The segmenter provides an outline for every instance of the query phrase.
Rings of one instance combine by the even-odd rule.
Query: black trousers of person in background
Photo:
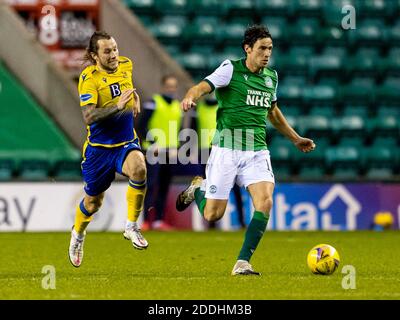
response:
[[[177,164],[169,164],[169,154],[168,151],[166,155],[167,163],[163,164],[158,163],[154,164],[150,164],[146,161],[147,169],[147,194],[145,198],[144,205],[144,217],[145,221],[150,222],[150,214],[149,210],[153,207],[155,212],[154,221],[163,221],[164,217],[165,209],[169,187],[171,183],[173,176],[172,168]]]

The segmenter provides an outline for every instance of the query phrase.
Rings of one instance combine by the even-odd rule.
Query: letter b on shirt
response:
[[[121,92],[119,83],[115,83],[110,85],[111,97],[112,99],[116,97],[121,95]]]

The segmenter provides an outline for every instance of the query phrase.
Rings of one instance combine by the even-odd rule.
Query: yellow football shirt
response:
[[[119,65],[117,69],[114,73],[108,73],[99,69],[96,65],[86,67],[82,72],[79,78],[78,88],[81,107],[91,104],[95,104],[98,108],[104,108],[111,107],[116,105],[122,92],[125,90],[134,88],[132,78],[132,62],[129,58],[120,56],[119,59]],[[137,137],[134,131],[134,122],[132,110],[133,104],[133,98],[127,104],[124,112],[113,115],[106,119],[87,126],[88,132],[87,142],[91,145],[95,146],[114,147],[120,146],[132,141]]]

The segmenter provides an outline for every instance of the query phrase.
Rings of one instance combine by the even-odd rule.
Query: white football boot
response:
[[[231,275],[261,275],[261,273],[254,271],[251,265],[248,261],[244,260],[238,260],[233,268]]]
[[[81,265],[83,258],[83,250],[84,240],[86,235],[86,231],[85,231],[82,239],[79,239],[75,233],[73,228],[71,234],[71,238],[69,248],[69,259],[71,263],[74,267],[78,267]]]
[[[195,198],[194,193],[196,189],[200,187],[204,179],[200,176],[195,176],[188,187],[178,195],[176,202],[176,207],[177,211],[183,211],[193,202]]]
[[[146,239],[143,236],[140,231],[140,229],[137,224],[138,223],[134,223],[130,228],[126,228],[123,234],[124,238],[127,240],[131,240],[131,241],[135,249],[141,250],[145,249],[148,247],[148,243]]]

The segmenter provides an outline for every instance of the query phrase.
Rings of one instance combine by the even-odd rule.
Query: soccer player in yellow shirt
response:
[[[140,111],[140,99],[134,88],[132,80],[132,61],[128,58],[119,56],[117,44],[114,38],[102,31],[96,31],[91,37],[85,58],[91,64],[82,71],[79,80],[79,88],[80,102],[84,120],[87,125],[88,134],[83,150],[82,172],[84,181],[85,196],[76,209],[75,221],[71,235],[69,250],[69,259],[74,267],[80,267],[83,257],[83,246],[86,233],[85,229],[101,206],[105,192],[110,186],[117,172],[129,178],[129,185],[126,195],[128,211],[124,235],[125,239],[131,240],[134,247],[141,250],[148,248],[148,243],[141,234],[137,221],[142,210],[146,191],[146,168],[145,159],[140,146],[139,140],[134,129],[134,118]]]

